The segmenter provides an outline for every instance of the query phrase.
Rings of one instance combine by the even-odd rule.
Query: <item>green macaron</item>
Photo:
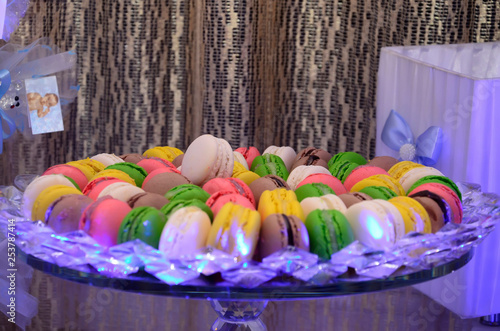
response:
[[[428,183],[437,183],[442,184],[448,187],[454,191],[462,202],[462,196],[460,191],[456,184],[450,179],[447,177],[443,176],[429,175],[431,176],[426,176],[421,178],[414,183],[406,193],[412,192],[414,189],[421,185]]]
[[[380,186],[370,186],[364,188],[359,191],[368,195],[374,199],[379,199],[388,200],[390,199],[398,196],[394,191],[386,187]]]
[[[114,164],[113,164],[106,167],[105,170],[108,169],[114,169],[122,171],[128,174],[134,181],[137,187],[142,187],[143,182],[147,175],[148,175],[145,169],[141,167],[136,164],[127,162],[122,162]]]
[[[321,183],[308,183],[310,184],[305,184],[297,188],[296,187],[295,193],[299,202],[300,202],[304,199],[310,197],[318,197],[329,194],[336,194],[333,189],[328,186],[328,185]]]
[[[264,164],[271,163],[271,162],[278,163],[286,167],[285,163],[284,162],[279,156],[272,154],[265,153],[265,154],[255,157],[252,163],[250,171],[255,171],[255,169]]]
[[[263,177],[267,175],[275,175],[280,177],[284,180],[286,181],[288,179],[289,173],[286,167],[283,162],[269,162],[261,165],[256,168],[255,168],[254,172],[261,177]]]
[[[191,184],[184,184],[171,188],[165,195],[165,199],[166,197],[169,201],[182,200],[189,200],[196,199],[201,201],[206,202],[210,196],[210,194],[197,185]]]
[[[353,231],[347,219],[340,211],[334,210],[320,210],[318,209],[311,212],[307,217],[305,223],[309,235],[310,243],[310,251],[316,254],[321,258],[326,259],[330,259],[331,255],[347,246],[354,241],[354,236]]]
[[[119,229],[117,242],[118,244],[133,240],[138,239],[155,248],[158,248],[158,246],[161,234],[166,221],[165,215],[156,208],[147,206],[143,207],[138,207],[131,210],[124,218]]]
[[[363,165],[367,164],[368,161],[363,156],[358,153],[354,152],[340,152],[332,157],[328,162],[328,168],[329,168],[334,164],[338,162],[344,161],[348,161],[352,163],[355,163],[359,165]]]
[[[329,168],[329,172],[343,183],[344,183],[345,180],[354,169],[359,166],[359,164],[346,160],[342,160],[340,161],[335,163],[331,166]]]
[[[161,212],[164,213],[167,220],[167,222],[170,215],[179,209],[184,207],[191,206],[195,206],[199,208],[206,213],[209,217],[212,222],[213,220],[213,213],[211,209],[203,202],[197,199],[193,199],[189,200],[176,200],[172,201],[161,208]]]

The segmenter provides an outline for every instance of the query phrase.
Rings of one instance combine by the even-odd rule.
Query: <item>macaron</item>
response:
[[[463,212],[462,208],[462,204],[457,194],[451,189],[447,186],[443,184],[437,183],[425,183],[427,184],[420,185],[407,194],[412,197],[417,193],[423,191],[427,191],[435,194],[439,196],[446,201],[448,205],[451,210],[452,218],[452,222],[458,224],[462,223]]]
[[[133,163],[137,164],[139,161],[145,158],[143,155],[136,153],[127,153],[129,154],[124,154],[119,156],[124,162]]]
[[[237,163],[241,165],[244,169],[249,170],[249,166],[244,156],[240,153],[236,151],[233,151],[234,161],[235,165]],[[233,171],[234,173],[234,168]]]
[[[163,173],[173,173],[180,174],[178,170],[173,168],[163,167],[164,168],[159,168],[153,171],[147,175],[143,182],[142,186],[144,187],[148,181],[149,182],[151,179],[155,178],[156,175]],[[188,179],[184,177],[186,180]],[[187,182],[190,183],[190,181]]]
[[[174,147],[166,146],[160,146],[152,148],[151,148],[147,150],[142,155],[148,158],[155,157],[164,159],[169,161],[172,162],[175,158],[184,153],[179,149]]]
[[[241,179],[245,184],[249,185],[254,181],[261,177],[254,172],[250,171],[246,169],[240,164],[237,162],[235,162],[232,175],[231,177]]]
[[[344,203],[346,206],[348,208],[353,205],[360,202],[365,201],[373,200],[373,198],[367,194],[359,192],[353,192],[351,193],[347,193],[339,195],[338,196]]]
[[[169,200],[163,196],[155,193],[146,192],[142,192],[134,195],[126,201],[128,205],[132,208],[143,207],[147,206],[149,207],[153,207],[160,210],[164,206],[169,203]]]
[[[410,196],[414,199],[420,203],[426,210],[428,214],[431,221],[431,232],[434,233],[438,232],[445,224],[449,223],[452,219],[452,213],[450,208],[446,201],[439,196],[431,192],[426,191],[422,191]]]
[[[136,164],[127,162],[122,162],[124,163],[117,163],[109,166],[104,169],[107,170],[113,169],[122,171],[129,175],[134,181],[135,185],[138,187],[142,187],[143,182],[146,177],[148,174],[145,169],[140,166]]]
[[[354,238],[369,247],[376,249],[389,250],[405,233],[405,226],[403,218],[397,208],[386,200],[378,200],[365,201],[355,204],[348,208],[345,215],[350,224],[354,234]]]
[[[112,198],[126,202],[133,196],[137,194],[144,193],[144,190],[136,186],[126,182],[117,182],[109,185],[104,188],[98,195],[98,199],[105,196],[111,196]]]
[[[220,209],[227,203],[230,202],[250,209],[255,210],[255,206],[249,199],[242,195],[231,191],[219,191],[210,196],[210,198],[206,201],[206,205],[211,208],[211,209],[215,218]]]
[[[94,202],[87,207],[79,221],[79,229],[84,231],[97,241],[101,245],[107,247],[116,245],[119,231],[122,221],[131,210],[128,204],[122,201],[106,196]]]
[[[272,191],[264,191],[262,195],[258,206],[258,210],[261,216],[262,220],[266,219],[269,215],[278,213],[279,214],[293,215],[299,217],[301,220],[305,220],[305,217],[302,208],[293,191],[280,188],[282,189],[276,189]]]
[[[374,186],[383,186],[388,188],[394,191],[398,195],[405,195],[405,192],[403,188],[396,179],[389,175],[380,174],[374,175],[363,179],[359,181],[350,188],[350,192],[358,192],[367,187]]]
[[[226,178],[231,176],[234,166],[234,156],[231,147],[227,141],[208,134],[197,137],[191,144],[186,151],[181,168],[181,174],[190,180],[193,184],[202,185],[214,177]]]
[[[259,204],[260,198],[263,192],[267,190],[271,191],[278,188],[283,188],[290,191],[290,188],[286,182],[281,177],[274,175],[267,175],[258,179],[249,184],[249,188],[251,189],[254,196],[256,202],[256,206],[260,205]]]
[[[256,157],[253,161],[251,165],[250,170],[255,172],[256,169],[260,166],[270,163],[276,163],[280,164],[282,169],[287,169],[285,164],[282,159],[278,156],[274,154],[263,154],[261,155]],[[287,172],[288,174],[288,169]]]
[[[99,162],[104,165],[104,167],[117,163],[126,162],[121,158],[119,157],[114,154],[106,153],[101,153],[91,157],[91,159],[95,160]]]
[[[315,210],[309,214],[305,222],[310,242],[310,251],[316,254],[321,258],[326,259],[330,259],[331,255],[347,246],[354,241],[354,236],[353,231],[346,217],[339,210]]]
[[[370,160],[370,161],[366,164],[370,166],[375,166],[384,169],[385,171],[389,171],[393,166],[399,162],[400,161],[395,158],[390,156],[377,156]]]
[[[141,160],[136,164],[142,168],[149,174],[155,170],[163,168],[171,168],[175,172],[180,173],[176,166],[173,165],[173,163],[167,160],[155,157],[150,157],[152,158],[146,158]]]
[[[215,178],[210,180],[203,185],[203,190],[209,193],[208,194],[212,195],[218,192],[231,192],[242,195],[246,198],[255,206],[255,199],[252,190],[242,180],[235,178]]]
[[[246,261],[251,260],[254,255],[258,242],[261,225],[261,219],[258,212],[232,203],[227,203],[221,209],[214,220],[207,239],[207,245],[223,251],[235,257],[241,261]]]
[[[111,177],[100,177],[95,179],[94,179],[88,183],[85,187],[82,192],[85,195],[89,197],[93,200],[97,200],[102,190],[108,186],[115,183],[126,183],[132,185],[134,185],[129,183],[128,183],[120,179]]]
[[[63,195],[72,194],[83,195],[80,191],[74,187],[72,187],[65,185],[54,185],[46,188],[41,191],[38,195],[33,204],[31,215],[31,219],[34,221],[40,220],[43,221],[45,220],[45,214],[50,205],[57,199]]]
[[[402,161],[397,163],[388,170],[388,173],[393,177],[398,180],[407,172],[412,169],[419,167],[424,167],[423,165],[410,161]]]
[[[325,167],[328,168],[328,163],[329,161],[332,157],[330,153],[325,150],[319,148],[311,147],[307,147],[298,152],[293,162],[294,166],[300,159],[307,159],[311,156],[315,157],[319,157],[325,163]]]
[[[53,229],[55,233],[64,233],[78,230],[79,221],[84,211],[94,200],[82,194],[69,194],[61,196],[52,202],[45,213],[45,224]]]
[[[189,179],[182,175],[174,172],[162,172],[155,175],[156,171],[152,172],[144,182],[142,187],[144,191],[159,194],[164,196],[168,191],[177,186],[185,184],[190,184]]]
[[[351,162],[347,160],[343,160],[333,164],[328,168],[331,175],[338,179],[343,183],[353,170],[360,166],[359,165],[359,164]]]
[[[181,208],[189,206],[194,206],[200,209],[206,213],[209,216],[210,220],[213,220],[213,213],[211,209],[206,204],[201,201],[197,199],[193,199],[189,200],[176,200],[169,203],[165,205],[161,208],[161,211],[165,214],[167,221],[172,213]]]
[[[151,246],[157,249],[158,247],[161,235],[166,222],[165,216],[162,212],[155,208],[146,206],[142,207],[133,208],[122,220],[118,233],[117,243],[119,244],[137,239],[138,239]]]
[[[316,183],[322,183],[327,185],[338,195],[343,194],[348,192],[340,180],[333,176],[329,174],[318,173],[314,174],[308,176],[298,184],[297,183],[296,190],[303,185],[307,184]]]
[[[189,255],[206,246],[207,240],[211,227],[211,222],[207,214],[200,209],[194,206],[188,206],[176,210],[170,217],[161,234],[159,245],[159,250],[163,252],[167,258],[179,258],[184,255]]]
[[[197,199],[203,202],[205,202],[209,199],[210,195],[208,192],[196,185],[192,184],[182,184],[172,188],[164,195],[169,201],[180,200],[186,200]]]
[[[235,150],[237,152],[238,152],[243,155],[246,160],[249,167],[251,166],[253,161],[255,158],[256,157],[261,155],[261,154],[256,147],[252,146],[248,147],[240,147]]]
[[[359,190],[359,192],[364,193],[368,195],[374,199],[379,199],[388,200],[397,196],[398,196],[393,190],[387,187],[383,186],[368,186]]]
[[[418,167],[408,171],[403,175],[399,178],[399,182],[403,188],[405,192],[409,191],[412,186],[420,179],[424,177],[432,176],[445,177],[438,169],[431,167]]]
[[[173,159],[172,163],[176,168],[178,168],[182,165],[183,157],[184,159],[184,154],[182,154],[177,156],[176,156],[174,160]]]
[[[287,171],[291,171],[290,170],[297,155],[295,151],[292,147],[288,146],[283,146],[279,147],[277,146],[271,145],[264,150],[263,154],[273,154],[279,156],[285,164]]]
[[[402,216],[405,224],[405,234],[413,231],[421,233],[431,233],[431,222],[428,214],[426,210],[417,200],[404,196],[400,196],[387,200],[391,203],[396,206],[396,207]]]
[[[66,176],[70,178],[77,184],[77,188],[82,191],[88,182],[87,176],[79,169],[73,166],[65,164],[58,164],[60,165],[55,165],[48,168],[42,175],[42,176],[54,174],[60,174]]]
[[[65,176],[61,174],[51,174],[37,177],[27,186],[23,194],[22,201],[21,209],[24,216],[27,220],[32,220],[32,211],[34,203],[40,193],[47,188],[51,186],[59,185],[63,185],[79,189]]]
[[[309,236],[305,225],[302,220],[295,216],[290,216],[283,214],[274,214],[269,216],[263,221],[261,226],[258,247],[260,258],[264,258],[286,247],[291,246],[304,250],[309,251]]]
[[[75,161],[74,162],[85,165],[91,168],[92,169],[92,173],[91,175],[92,177],[97,173],[105,169],[106,166],[104,164],[97,160],[90,158],[85,158],[87,159],[83,159]]]
[[[303,199],[300,203],[306,218],[313,211],[317,209],[324,210],[337,210],[343,213],[347,210],[345,203],[337,196],[333,194],[327,194],[322,196],[316,197],[311,197]]]
[[[360,166],[354,169],[347,177],[343,183],[347,191],[352,191],[352,187],[357,183],[364,179],[371,177],[375,175],[383,175],[390,176],[386,171],[378,167],[368,166]]]
[[[79,161],[75,161],[67,162],[66,164],[77,168],[81,171],[83,172],[87,179],[87,181],[89,181],[98,173],[104,169],[104,165],[100,164],[102,168],[98,167],[94,167],[88,163],[86,162],[82,162],[82,160],[77,160]],[[98,163],[98,160],[93,162]]]
[[[335,193],[328,185],[320,183],[313,183],[309,184],[306,184],[299,187],[295,190],[295,193],[299,202],[300,202],[306,198],[313,197],[317,197],[322,196],[328,194],[335,194]]]
[[[295,190],[298,184],[303,180],[310,175],[318,173],[329,174],[331,173],[325,168],[320,166],[313,166],[315,165],[307,166],[303,165],[295,168],[290,174],[287,180],[287,183],[292,190]]]
[[[364,165],[368,162],[367,161],[363,156],[358,153],[354,152],[341,152],[336,154],[329,160],[328,161],[328,168],[332,167],[333,164],[344,161],[347,161],[351,163],[355,163],[359,165]]]
[[[407,192],[411,192],[412,191],[417,187],[424,184],[429,183],[439,183],[447,186],[453,190],[457,195],[462,202],[462,196],[460,191],[458,187],[452,180],[447,177],[443,176],[439,176],[431,175],[430,176],[426,176],[419,179],[407,190]]]
[[[310,155],[301,158],[294,162],[292,166],[290,171],[293,171],[296,167],[305,165],[306,166],[312,166],[310,165],[325,167],[323,168],[328,169],[328,167],[327,162],[320,158],[319,156],[315,155]]]
[[[280,177],[287,181],[289,174],[289,173],[284,163],[280,162],[269,162],[264,164],[260,165],[253,170],[258,176],[263,177],[267,175],[275,175]]]
[[[107,177],[109,177],[119,179],[128,183],[135,185],[135,181],[126,173],[120,170],[114,169],[105,169],[94,176],[90,181],[92,181],[98,178]]]

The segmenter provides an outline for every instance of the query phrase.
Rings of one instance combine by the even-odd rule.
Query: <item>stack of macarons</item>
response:
[[[456,185],[436,169],[408,161],[400,162],[392,157],[382,156],[369,160],[354,152],[343,152],[333,155],[322,149],[311,147],[304,148],[297,153],[289,146],[270,146],[261,154],[256,147],[241,147],[233,150],[227,141],[207,134],[195,139],[185,151],[168,146],[150,148],[142,154],[134,153],[119,155],[103,153],[84,159],[52,166],[28,186],[23,196],[23,212],[27,219],[44,221],[58,233],[80,229],[88,233],[102,245],[111,246],[131,240],[139,239],[175,258],[193,252],[206,245],[211,245],[244,260],[261,259],[289,245],[308,250],[326,259],[332,254],[356,240],[377,249],[389,249],[396,241],[409,232],[435,233],[448,222],[460,223],[462,218],[461,194]]]

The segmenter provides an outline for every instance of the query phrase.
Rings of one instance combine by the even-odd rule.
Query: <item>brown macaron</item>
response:
[[[45,223],[55,231],[55,233],[64,233],[78,230],[79,221],[84,211],[94,200],[85,195],[73,194],[67,194],[69,195],[64,195],[54,201],[47,210],[45,216]]]
[[[173,165],[178,168],[182,165],[183,157],[184,159],[184,154],[181,154],[174,158],[174,160],[172,162]]]
[[[159,194],[163,196],[171,189],[179,185],[186,184],[191,184],[191,181],[184,176],[180,174],[173,172],[163,172],[157,174],[150,178],[147,177],[143,184],[142,189],[147,192]]]
[[[265,219],[262,224],[260,234],[258,248],[260,258],[264,258],[288,246],[294,246],[304,250],[309,251],[309,238],[306,226],[297,216],[288,216],[284,214],[272,214]]]
[[[145,207],[143,206],[153,207],[160,210],[163,206],[169,203],[169,200],[163,196],[159,194],[147,192],[143,192],[145,193],[140,193],[135,195],[130,198],[127,202],[132,209],[138,207]]]
[[[260,200],[260,197],[264,191],[268,190],[270,191],[274,190],[278,188],[285,188],[290,191],[289,185],[281,177],[274,175],[267,175],[253,181],[249,186],[254,196],[256,205],[257,207]]]
[[[431,220],[431,229],[432,233],[435,233],[441,229],[446,223],[450,222],[453,218],[451,209],[447,202],[442,198],[438,195],[432,192],[428,191],[421,191],[414,194],[410,195],[410,197],[418,201],[426,210]]]
[[[388,156],[377,156],[379,157],[375,157],[366,164],[370,166],[375,166],[384,169],[385,171],[389,171],[395,164],[399,162],[396,158]]]
[[[293,163],[290,172],[294,170],[297,167],[303,165],[309,166],[310,165],[321,166],[325,168],[326,169],[328,169],[328,165],[326,161],[323,160],[323,159],[316,155],[311,155],[301,158]]]
[[[337,196],[344,202],[347,208],[348,208],[356,203],[368,200],[373,200],[373,198],[367,194],[360,192],[354,192],[350,193],[345,193]]]
[[[125,161],[123,162],[127,162],[137,164],[137,163],[145,158],[143,155],[135,153],[130,153],[128,154],[120,155],[119,157]]]
[[[296,157],[293,163],[293,164],[297,162],[299,159],[313,155],[317,156],[327,163],[333,157],[330,153],[325,150],[313,147],[307,147],[299,152]]]

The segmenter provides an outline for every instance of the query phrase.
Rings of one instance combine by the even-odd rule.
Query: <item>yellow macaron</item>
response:
[[[382,174],[377,174],[364,179],[355,184],[351,189],[350,192],[358,192],[367,187],[374,186],[381,186],[386,187],[390,189],[398,195],[405,195],[405,191],[399,182],[394,178],[390,176]]]
[[[258,210],[261,216],[262,221],[263,220],[272,214],[279,214],[294,215],[298,217],[304,221],[305,217],[303,210],[298,200],[294,191],[284,188],[281,188],[270,191],[264,191],[261,196],[259,201]]]
[[[431,233],[431,221],[429,216],[427,212],[423,206],[419,202],[412,198],[403,196],[400,196],[387,200],[396,207],[403,217],[405,225],[405,234],[414,231],[422,233]]]
[[[235,161],[234,164],[233,173],[231,177],[240,179],[248,185],[258,178],[260,178],[260,176],[254,172],[248,170],[240,163]]]
[[[171,162],[178,156],[182,154],[185,154],[179,149],[174,147],[166,146],[159,146],[146,150],[143,154],[143,156],[148,157],[156,157],[160,158],[165,159]]]
[[[220,210],[214,220],[207,239],[207,245],[216,248],[236,257],[240,260],[244,261],[251,260],[254,254],[258,241],[261,224],[261,218],[257,211],[235,204],[228,202]]]
[[[93,177],[89,180],[89,182],[97,178],[106,177],[116,178],[122,180],[131,184],[135,186],[136,184],[134,180],[126,173],[120,170],[114,169],[107,169],[98,173]]]
[[[396,164],[389,169],[388,173],[397,180],[399,181],[400,178],[407,172],[412,169],[419,167],[423,167],[423,165],[410,161],[401,161]]]
[[[40,220],[45,221],[45,214],[50,205],[57,199],[63,195],[74,194],[83,195],[80,191],[74,187],[70,187],[65,185],[54,185],[46,188],[39,193],[33,205],[31,215],[31,219],[34,221]]]

